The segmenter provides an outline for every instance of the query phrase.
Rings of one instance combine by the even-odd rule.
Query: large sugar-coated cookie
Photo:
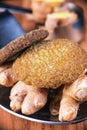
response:
[[[19,52],[35,43],[36,43],[44,39],[48,36],[48,32],[46,30],[40,29],[36,29],[38,30],[34,30],[28,33],[27,33],[24,35],[12,41],[1,49],[0,50],[0,64],[1,64],[6,61],[10,58],[12,57]]]
[[[25,51],[23,52],[21,56],[17,58],[13,64],[12,69],[13,73],[17,80],[20,80],[25,82],[26,84],[38,87],[38,88],[42,87],[47,88],[56,88],[63,84],[69,84],[73,82],[80,76],[87,66],[87,53],[80,47],[78,43],[75,43],[69,40],[65,39],[56,39],[52,40],[46,40],[39,42],[39,43],[32,46]]]

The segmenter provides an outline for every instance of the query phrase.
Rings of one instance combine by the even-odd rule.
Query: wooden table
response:
[[[0,130],[87,130],[87,121],[84,121],[84,122],[72,125],[66,125],[62,126],[56,125],[50,125],[42,124],[34,122],[28,121],[12,115],[8,113],[0,108]],[[81,6],[82,6],[83,10],[84,8],[85,23],[85,27],[86,31],[84,35],[84,40],[81,44],[81,45],[87,52],[87,16],[86,11],[87,7],[87,3],[84,3],[82,0],[81,2],[77,0],[72,0],[75,2]]]

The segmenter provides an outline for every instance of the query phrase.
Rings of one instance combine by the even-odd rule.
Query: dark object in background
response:
[[[87,4],[87,0],[83,0],[86,2]]]
[[[3,3],[4,2],[0,2],[0,11],[3,11],[8,10],[10,12],[23,13],[32,13],[32,11],[33,10],[24,8],[17,6],[15,6]]]
[[[11,5],[5,4],[1,2],[0,3],[0,11],[5,11],[1,13],[0,14],[0,48],[1,48],[11,41],[24,34],[25,34],[25,32],[14,16],[13,16],[11,12],[20,13],[30,13],[28,14],[32,13],[32,10],[31,9],[27,9],[20,7]]]
[[[6,11],[1,13],[0,14],[0,48],[1,48],[11,41],[24,34],[25,34],[25,32],[16,19],[10,12]]]

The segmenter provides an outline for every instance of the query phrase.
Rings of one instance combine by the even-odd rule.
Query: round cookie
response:
[[[75,81],[81,74],[85,69],[87,66],[87,53],[81,48],[79,44],[66,39],[55,39],[53,40],[48,40],[40,42],[37,44],[33,45],[25,51],[22,54],[22,55],[17,58],[13,64],[12,69],[13,73],[16,78],[17,79],[25,82],[26,84],[38,87],[39,88],[56,88],[63,84],[69,84]]]
[[[4,63],[5,62],[10,58],[11,58],[18,53],[24,49],[32,45],[33,44],[34,44],[42,40],[48,36],[48,32],[46,30],[40,29],[36,29],[38,30],[34,30],[28,33],[27,33],[24,35],[12,41],[5,46],[1,49],[0,50],[0,64]]]

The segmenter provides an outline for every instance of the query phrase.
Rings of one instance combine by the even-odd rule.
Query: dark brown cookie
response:
[[[6,61],[10,58],[12,57],[19,52],[28,47],[31,46],[31,45],[36,43],[44,39],[48,36],[48,32],[46,30],[40,29],[36,29],[38,30],[34,30],[28,33],[27,33],[24,35],[12,41],[1,49],[0,50],[0,64],[4,63]]]

